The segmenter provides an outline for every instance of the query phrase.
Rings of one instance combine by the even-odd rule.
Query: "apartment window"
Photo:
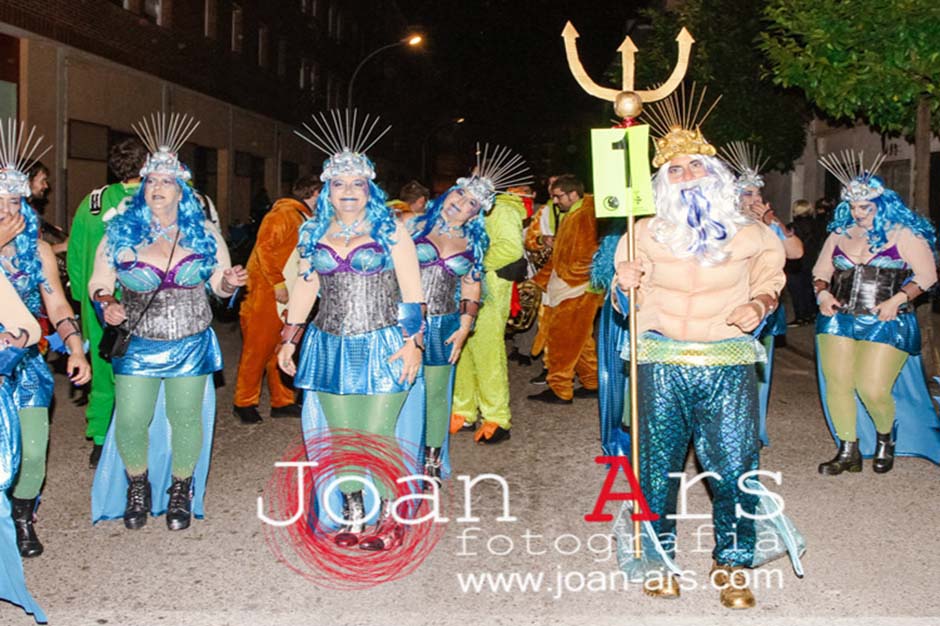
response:
[[[134,13],[140,14],[142,10],[142,0],[112,0],[112,3],[117,5],[121,7],[126,10],[130,11]]]
[[[880,168],[879,175],[885,182],[885,186],[893,190],[904,199],[909,202],[911,201],[911,162],[909,158],[903,160],[889,161],[882,164]]]
[[[243,48],[243,13],[242,8],[238,5],[232,5],[231,30],[232,35],[231,42],[231,50],[235,53],[241,53]]]
[[[277,73],[279,77],[284,77],[287,72],[287,41],[282,38],[278,40],[277,63]]]
[[[310,0],[311,6],[311,13],[314,17],[318,17],[321,13],[322,9],[322,0]]]
[[[285,160],[281,162],[281,178],[282,194],[291,194],[293,183],[300,177],[300,169],[297,163]]]
[[[329,73],[327,77],[326,100],[327,108],[335,108],[336,88],[336,81],[333,73]]]
[[[218,23],[218,4],[217,0],[205,0],[204,5],[204,35],[208,38],[215,39],[217,35]]]
[[[163,25],[162,12],[162,0],[144,0],[142,8],[142,13],[147,20],[158,25]]]
[[[267,68],[269,65],[269,28],[265,25],[260,25],[258,31],[258,65],[263,68]]]
[[[298,83],[298,87],[302,90],[307,87],[308,69],[308,62],[306,59],[302,59],[300,63],[299,79]]]

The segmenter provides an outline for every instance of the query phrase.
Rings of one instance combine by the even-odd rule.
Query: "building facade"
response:
[[[399,10],[391,0],[363,0],[355,3],[338,0],[5,0],[0,5],[0,116],[14,116],[38,127],[55,147],[43,160],[50,169],[53,187],[46,219],[66,228],[79,201],[92,189],[110,181],[106,158],[110,145],[132,133],[131,124],[150,113],[161,110],[193,114],[202,122],[183,150],[183,160],[192,167],[197,186],[215,200],[224,224],[247,221],[254,200],[264,191],[272,198],[287,192],[298,174],[319,169],[323,157],[293,133],[312,111],[345,106],[348,78],[373,41],[394,41],[406,29]]]
[[[935,135],[931,141],[931,165],[930,203],[928,207],[913,207],[913,181],[915,161],[913,144],[902,137],[892,137],[880,134],[861,124],[850,126],[835,126],[815,118],[808,127],[803,155],[794,164],[794,169],[789,173],[770,172],[765,178],[767,184],[764,195],[781,216],[789,216],[792,203],[803,198],[811,203],[821,198],[838,201],[840,186],[837,180],[818,163],[819,157],[845,150],[859,151],[864,153],[866,163],[870,163],[878,154],[885,154],[885,160],[878,173],[885,181],[888,187],[895,190],[911,207],[933,219],[935,223],[940,223],[940,141]]]

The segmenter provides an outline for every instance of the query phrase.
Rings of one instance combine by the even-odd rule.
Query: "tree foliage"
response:
[[[722,99],[703,127],[703,132],[713,145],[720,146],[734,140],[747,140],[759,146],[770,159],[770,167],[786,171],[802,153],[805,143],[806,128],[811,116],[809,107],[799,91],[782,89],[772,83],[765,65],[766,59],[759,48],[766,0],[687,0],[673,12],[645,11],[651,27],[649,35],[636,42],[640,50],[636,56],[636,88],[641,89],[663,82],[676,63],[677,52],[676,36],[684,25],[695,39],[686,80],[707,86],[710,97],[722,95]],[[620,64],[615,71],[619,87]]]
[[[762,36],[762,49],[768,55],[776,84],[801,88],[808,98],[829,116],[853,121],[859,118],[884,132],[899,132],[909,136],[914,133],[918,100],[925,96],[929,98],[932,129],[940,130],[940,100],[936,97],[940,88],[940,3],[932,0],[771,0],[764,11],[770,25]]]

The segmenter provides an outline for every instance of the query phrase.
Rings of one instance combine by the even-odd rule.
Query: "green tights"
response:
[[[330,429],[347,429],[360,431],[394,439],[397,420],[407,395],[407,391],[391,394],[357,395],[340,395],[321,392],[316,393]],[[338,484],[342,493],[351,493],[364,489],[361,482],[347,480]],[[368,474],[365,467],[351,466],[349,472],[339,474],[340,479],[353,476],[364,477]],[[390,493],[386,485],[379,481],[375,481],[375,485],[381,497],[388,498]]]
[[[115,435],[117,447],[129,475],[139,475],[146,471],[148,466],[149,427],[153,419],[160,385],[164,384],[166,411],[171,430],[172,456],[172,472],[175,477],[184,478],[192,475],[202,447],[202,406],[207,376],[171,378],[157,378],[121,375],[115,375]]]
[[[817,336],[821,366],[826,382],[826,403],[838,437],[844,441],[857,441],[856,422],[856,392],[873,420],[877,432],[883,434],[891,433],[895,415],[895,405],[891,392],[894,384],[909,354],[889,345],[867,341],[860,341],[835,335],[821,334]]]
[[[38,496],[45,477],[46,457],[49,435],[49,413],[48,408],[24,408],[19,410],[19,416],[22,445],[22,458],[20,468],[13,491],[13,497],[20,499],[32,499]]]
[[[448,393],[453,366],[448,364],[443,366],[425,366],[424,371],[426,390],[426,427],[425,444],[430,447],[442,448],[450,421],[451,397]]]

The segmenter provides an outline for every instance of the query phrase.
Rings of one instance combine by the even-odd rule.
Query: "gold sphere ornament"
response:
[[[622,118],[635,118],[639,116],[643,108],[643,102],[641,97],[636,93],[632,91],[623,91],[616,96],[613,107],[615,114]]]

